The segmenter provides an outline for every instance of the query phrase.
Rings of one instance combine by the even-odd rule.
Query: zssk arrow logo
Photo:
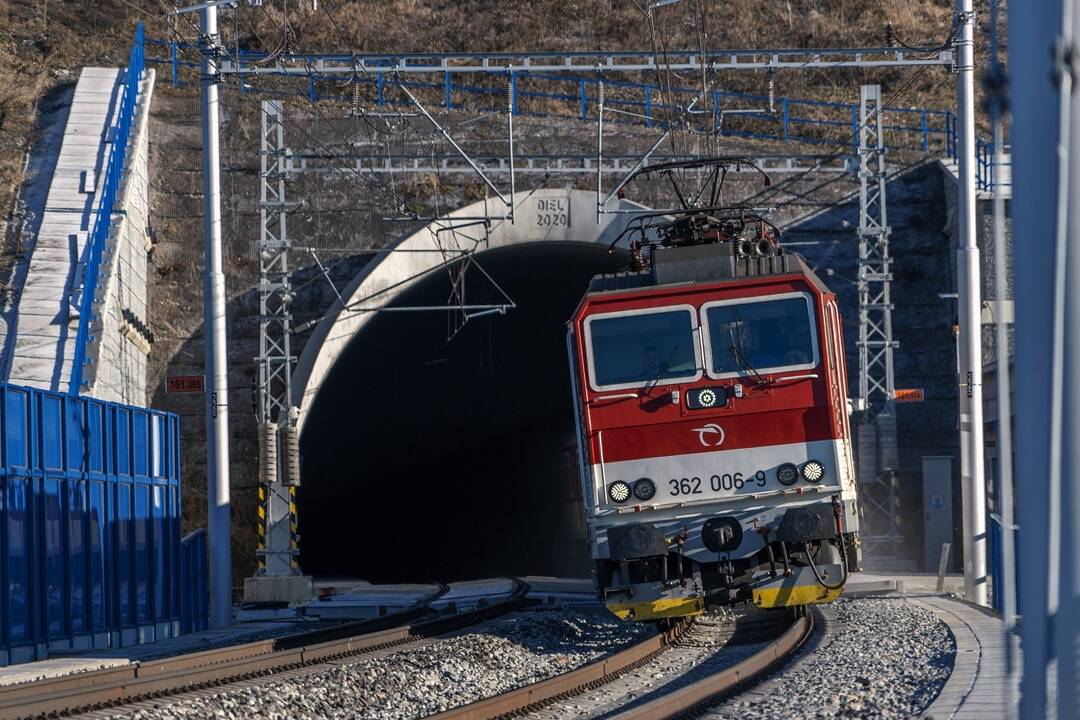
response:
[[[702,427],[692,430],[698,434],[698,438],[701,444],[706,447],[713,447],[720,446],[724,441],[725,435],[723,429],[718,425],[714,423],[710,423]]]

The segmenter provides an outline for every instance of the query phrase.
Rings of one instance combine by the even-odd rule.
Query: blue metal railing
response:
[[[141,21],[137,27],[126,70],[123,93],[115,124],[110,130],[112,137],[107,162],[105,177],[100,186],[94,224],[83,255],[85,264],[83,275],[83,284],[80,302],[80,313],[70,380],[69,393],[77,394],[81,393],[87,346],[90,341],[90,327],[102,253],[110,233],[112,216],[124,168],[141,77],[144,69],[144,30]]]
[[[208,547],[207,533],[205,529],[199,529],[183,537],[181,541],[181,568],[180,633],[185,634],[206,630],[208,625],[209,598],[208,559],[207,551]]]
[[[716,90],[702,98],[702,107],[710,101],[716,117],[726,102],[735,105],[759,104],[763,111],[729,115],[716,130],[725,136],[799,143],[841,145],[849,143],[853,153],[857,151],[859,136],[859,106],[855,103],[843,103],[775,96],[772,113],[767,110],[768,96]],[[535,116],[575,116],[584,121],[598,98],[598,79],[573,75],[530,74],[524,70],[509,75],[513,113]],[[951,160],[957,160],[957,130],[954,112],[914,108],[886,108],[890,122],[884,125],[886,149],[945,153]],[[673,102],[675,98],[688,99],[701,94],[698,89],[681,87],[665,89],[655,84],[604,79],[607,106],[626,112],[609,121],[613,124],[643,124],[648,127],[663,127],[662,117],[673,111],[677,112],[686,102]],[[466,108],[469,104],[461,99],[491,97],[497,102],[492,107],[467,107],[472,110],[502,110],[505,106],[500,100],[508,89],[484,79],[447,73],[438,81],[406,80],[401,83],[411,89],[426,89],[442,93],[444,108]],[[169,58],[149,58],[147,62],[170,65],[173,84],[179,86],[181,69],[198,68],[198,63],[182,59],[181,51],[195,49],[194,45],[150,38],[147,43],[169,49]],[[993,190],[996,176],[1001,183],[1010,184],[994,167],[993,144],[979,139],[976,152],[978,189]],[[353,79],[370,90],[365,100],[378,106],[395,105],[384,94],[386,79],[383,72],[376,71]],[[296,94],[313,101],[343,97],[318,93],[318,82],[325,79],[313,68],[308,75],[306,92]],[[241,51],[242,56],[256,58],[262,55]],[[662,100],[666,93],[671,100]]]
[[[741,113],[727,115],[717,130],[727,136],[802,143],[858,146],[858,105],[787,97],[774,97],[773,112],[767,111],[768,96],[747,93],[717,90],[706,93],[699,105],[717,115],[729,105],[738,107]],[[535,116],[575,116],[585,121],[598,98],[599,78],[574,75],[530,74],[524,70],[509,74],[513,113]],[[681,111],[701,90],[687,87],[661,88],[658,84],[605,79],[606,106],[632,114],[612,117],[611,124],[643,124],[649,127],[662,127],[664,116]],[[885,126],[891,149],[911,149],[926,152],[946,149],[954,123],[952,112],[926,109],[888,108],[891,117],[903,118]],[[445,109],[504,110],[507,87],[482,76],[475,78],[447,73],[437,80],[401,80],[406,88],[440,92]],[[190,44],[149,38],[146,43],[167,49],[168,57],[147,58],[147,62],[170,66],[173,84],[179,86],[181,70],[198,68],[198,63],[183,59],[183,52],[196,48]],[[395,104],[384,93],[389,73],[376,71],[353,78],[367,93],[363,100],[379,106]],[[311,68],[307,76],[307,91],[294,93],[313,101],[343,97],[319,93],[318,84],[327,79]],[[467,100],[487,97],[495,101],[488,107],[476,107]],[[744,112],[748,103],[762,108],[760,112]],[[242,56],[258,56],[241,51]]]
[[[1004,144],[1003,161],[1001,168],[996,165],[995,148],[995,143],[977,139],[976,144],[976,172],[978,189],[993,191],[1000,183],[1000,187],[1011,187],[1011,144]]]

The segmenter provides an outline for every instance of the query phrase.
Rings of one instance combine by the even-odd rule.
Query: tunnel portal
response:
[[[594,242],[543,242],[504,246],[479,253],[474,257],[518,306],[505,314],[472,319],[449,340],[454,318],[447,312],[377,312],[355,334],[330,368],[306,417],[301,440],[303,483],[300,493],[301,563],[306,573],[322,576],[350,576],[376,582],[457,580],[513,574],[588,576],[588,558],[580,501],[564,327],[594,274],[624,268],[627,257]],[[451,293],[450,274],[445,270],[429,273],[396,296],[389,306],[402,308],[445,304]],[[500,303],[502,296],[475,267],[467,273],[466,297],[469,304]]]

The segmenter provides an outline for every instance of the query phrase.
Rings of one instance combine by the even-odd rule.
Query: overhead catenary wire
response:
[[[466,267],[475,264],[471,256],[475,251],[475,244],[472,250],[461,252],[457,257],[447,258],[447,249],[443,247],[437,233],[433,231],[432,235],[435,239],[438,251],[443,255],[443,262],[431,269],[446,269],[451,275],[451,285],[457,288],[461,287],[463,272],[458,274],[457,279],[453,275],[453,266],[458,264],[463,257],[466,261]],[[318,149],[325,148],[316,134],[309,134],[301,133]],[[508,300],[508,307],[513,307],[513,302],[490,276],[487,272],[480,268],[482,272]],[[353,168],[334,168],[365,178],[369,176],[360,174]],[[316,124],[320,116],[318,105],[312,102],[314,120]],[[447,226],[456,238],[457,233],[455,224],[451,223]],[[342,301],[342,308],[355,310],[356,302],[348,306]],[[411,278],[406,279],[405,283],[427,273],[425,271]],[[282,126],[285,131],[289,132],[289,124],[283,121]],[[296,328],[297,331],[302,331],[312,323]],[[460,307],[464,308],[465,304],[459,303]],[[259,103],[260,111],[265,112]],[[436,197],[436,204],[438,207],[438,197]],[[328,155],[332,155],[332,151],[328,151]],[[404,91],[411,96],[408,90]],[[315,212],[319,212],[317,207]]]
[[[378,178],[387,186],[383,188],[394,197],[398,195],[393,173],[386,177],[383,172],[375,170],[362,173],[351,167],[334,168],[371,184],[372,178]],[[651,18],[651,36],[657,55],[667,58],[666,37],[662,23],[656,22],[655,18]],[[672,86],[670,65],[666,63],[664,68],[657,67],[657,77],[662,93],[670,94]],[[348,39],[334,15],[333,7],[324,1],[322,11],[330,20],[339,36],[344,40]],[[309,98],[305,98],[312,107],[312,111],[317,118],[324,118],[329,125],[337,125],[331,119],[327,118],[317,103]],[[703,55],[707,52],[707,33],[704,29],[700,34],[702,43],[700,48]],[[282,30],[281,37],[286,40],[289,36],[286,17],[279,25]],[[901,89],[894,93],[890,103],[915,81],[910,79]],[[272,21],[276,21],[263,6],[259,11]],[[667,108],[664,112],[673,112],[674,103],[667,103]],[[789,185],[801,178],[797,176],[784,181]],[[771,192],[777,195],[781,188],[775,185]],[[836,152],[832,158],[841,157],[845,152]],[[801,175],[804,177],[813,171],[812,168]],[[316,147],[327,147],[316,141]],[[366,67],[361,66],[362,72],[369,72]],[[290,135],[297,134],[290,128]],[[703,74],[703,82],[708,79]],[[713,142],[710,137],[707,143]],[[356,52],[350,47],[351,52]]]

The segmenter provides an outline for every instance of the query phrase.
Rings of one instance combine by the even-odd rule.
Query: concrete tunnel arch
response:
[[[341,294],[343,301],[317,325],[300,356],[292,381],[293,405],[300,410],[302,477],[299,502],[302,567],[314,575],[358,577],[377,582],[462,579],[507,574],[588,575],[587,551],[581,518],[563,327],[594,274],[625,267],[627,253],[609,254],[608,247],[630,219],[629,213],[596,214],[596,194],[583,190],[543,189],[514,195],[515,221],[494,220],[489,230],[466,219],[503,214],[501,202],[491,199],[470,204],[392,244],[364,267]],[[439,248],[475,249],[474,260],[502,286],[518,306],[507,313],[473,320],[448,341],[446,312],[385,312],[387,308],[445,304],[450,281]],[[466,302],[493,303],[502,297],[483,274],[470,270]],[[646,210],[642,205],[619,199],[608,210]],[[448,220],[461,228],[445,232]]]

